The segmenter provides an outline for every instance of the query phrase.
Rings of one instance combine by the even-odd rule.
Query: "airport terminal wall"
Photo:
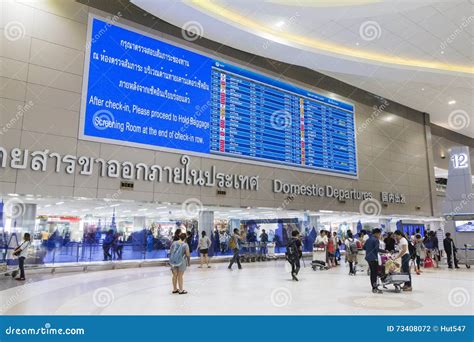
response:
[[[298,194],[288,201],[289,193],[274,193],[274,181],[278,180],[287,184],[328,187],[356,192],[371,192],[379,202],[381,192],[403,194],[407,203],[390,203],[382,208],[382,214],[433,215],[430,193],[434,185],[429,154],[431,149],[429,116],[309,70],[272,61],[221,46],[218,53],[212,52],[220,46],[204,39],[189,43],[180,36],[181,30],[170,28],[168,24],[162,22],[158,25],[162,30],[150,29],[127,20],[127,11],[118,15],[117,22],[151,33],[158,39],[162,38],[255,71],[279,78],[323,95],[354,104],[357,147],[358,175],[357,179],[248,163],[190,156],[188,165],[190,169],[207,171],[213,166],[222,173],[253,177],[258,177],[258,188],[239,189],[227,188],[218,195],[219,186],[210,187],[139,180],[133,180],[133,190],[121,190],[121,177],[115,178],[103,177],[95,166],[91,175],[80,174],[79,164],[72,173],[66,173],[67,163],[61,165],[61,172],[56,172],[54,158],[49,158],[45,170],[10,168],[10,158],[0,173],[1,194],[14,193],[61,197],[107,198],[180,203],[190,198],[197,198],[205,205],[218,205],[236,207],[264,207],[294,209],[353,211],[358,212],[361,199],[338,200],[336,195],[331,198]],[[123,162],[166,165],[172,167],[183,167],[182,158],[187,152],[178,153],[155,151],[150,149],[81,140],[79,133],[88,16],[90,11],[102,17],[116,18],[117,12],[105,12],[71,1],[53,1],[41,3],[2,3],[5,19],[22,17],[25,31],[18,39],[7,39],[4,33],[1,37],[1,81],[3,85],[0,90],[1,127],[0,144],[9,155],[15,147],[22,152],[47,151],[64,156],[83,156]]]

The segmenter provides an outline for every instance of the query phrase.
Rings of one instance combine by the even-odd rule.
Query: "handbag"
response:
[[[16,248],[15,249],[13,252],[13,256],[17,257],[21,254],[22,250],[21,246],[22,247],[24,243],[24,242],[21,244]]]

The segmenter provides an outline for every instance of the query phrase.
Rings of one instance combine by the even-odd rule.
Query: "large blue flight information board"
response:
[[[90,17],[88,67],[85,72],[84,85],[85,94],[81,111],[81,137],[92,140],[136,144],[149,148],[168,149],[259,161],[353,176],[357,176],[357,164],[353,105],[326,97],[295,86],[173,45],[94,17]]]

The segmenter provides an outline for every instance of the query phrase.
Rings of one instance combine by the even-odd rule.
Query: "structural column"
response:
[[[201,231],[205,231],[207,236],[212,240],[212,236],[214,224],[214,212],[212,211],[202,210],[199,212],[198,223],[199,238],[201,238]],[[212,256],[213,252],[213,248],[209,249],[209,255]]]
[[[14,203],[11,208],[12,214],[12,220],[11,225],[22,229],[22,232],[26,232],[33,233],[34,231],[36,216],[37,208],[37,204],[29,203]]]

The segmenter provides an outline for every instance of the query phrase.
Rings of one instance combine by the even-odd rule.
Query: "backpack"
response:
[[[359,242],[356,239],[352,239],[352,240],[353,241],[349,240],[349,250],[350,254],[354,255],[357,254],[359,249],[358,246],[357,242]]]
[[[236,240],[235,236],[232,236],[229,241],[229,248],[232,249],[236,249],[237,247],[236,241],[234,240]]]
[[[408,243],[408,250],[411,258],[414,259],[416,256],[416,248],[411,241],[407,239]]]
[[[296,239],[291,239],[288,243],[286,247],[286,254],[287,258],[293,259],[297,259],[299,256],[299,252],[296,243]]]
[[[169,262],[172,267],[177,267],[181,266],[184,260],[184,252],[183,254],[184,248],[184,243],[178,243],[176,247],[172,250],[172,254],[170,254],[170,257]]]

